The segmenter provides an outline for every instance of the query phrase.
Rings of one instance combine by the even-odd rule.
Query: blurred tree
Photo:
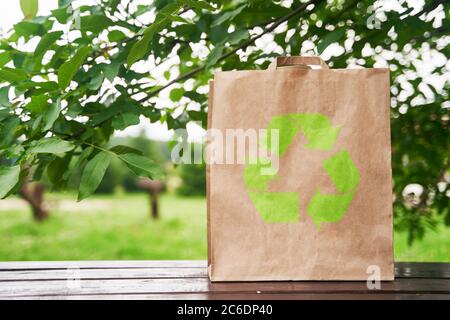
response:
[[[148,193],[150,202],[150,217],[153,219],[158,219],[159,217],[159,194],[163,191],[164,187],[164,183],[160,181],[156,181],[147,178],[143,179],[140,179],[137,183],[138,187]]]
[[[45,207],[44,202],[45,182],[38,182],[30,183],[26,177],[24,179],[22,186],[17,193],[29,206],[33,219],[38,222],[42,222],[48,218],[49,214],[48,210]],[[3,158],[5,157],[0,157],[0,167],[7,167],[11,165],[14,161],[14,160]]]
[[[450,2],[441,0],[426,0],[417,5],[409,1],[314,0],[306,1],[219,0],[209,1],[175,0],[156,0],[147,5],[139,5],[127,0],[100,0],[94,5],[77,5],[77,1],[59,0],[59,7],[48,16],[36,16],[38,0],[21,0],[25,18],[0,40],[0,156],[15,160],[12,165],[0,167],[0,199],[18,191],[29,171],[37,181],[45,173],[52,177],[51,182],[59,186],[66,186],[73,170],[83,172],[78,186],[80,200],[89,196],[99,185],[112,159],[118,159],[137,175],[154,179],[160,175],[160,167],[136,149],[122,146],[105,147],[114,131],[139,123],[139,116],[166,123],[170,129],[183,128],[190,119],[206,123],[206,86],[214,71],[240,69],[264,69],[272,57],[278,55],[321,54],[335,69],[350,66],[388,66],[391,70],[393,162],[396,226],[409,230],[410,239],[422,236],[426,227],[435,225],[434,213],[439,214],[450,225],[448,176],[450,141],[448,132],[449,116],[448,90],[449,18]],[[423,189],[418,201],[411,203],[403,191],[411,183],[419,184]],[[160,96],[169,97],[173,102],[165,104],[158,100]],[[155,78],[157,74],[164,74],[165,80]],[[273,45],[266,45],[273,38]]]
[[[179,167],[180,172],[180,176],[182,180],[182,184],[177,190],[177,194],[184,196],[202,196],[206,195],[206,168],[205,164],[184,164]]]
[[[44,197],[45,186],[41,183],[32,183],[24,182],[23,186],[19,192],[19,194],[29,205],[35,221],[40,222],[45,221],[48,217],[48,212],[44,205]]]

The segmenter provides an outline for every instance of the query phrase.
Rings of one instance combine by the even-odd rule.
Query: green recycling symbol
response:
[[[323,166],[337,190],[337,194],[323,194],[318,187],[307,206],[307,213],[319,229],[323,222],[338,222],[345,214],[354,196],[360,181],[360,175],[347,150],[341,150],[324,161]],[[270,223],[284,222],[289,223],[298,221],[299,211],[299,192],[269,192],[269,183],[278,177],[275,173],[263,174],[261,169],[268,167],[260,158],[252,163],[248,163],[244,170],[244,180],[250,198],[257,211],[265,222]],[[279,143],[278,156],[282,157],[285,153],[300,129],[308,141],[306,147],[313,150],[331,150],[338,136],[340,128],[332,126],[330,120],[322,114],[308,113],[306,114],[288,114],[273,117],[269,124],[265,138],[260,141],[260,146],[271,151],[270,130],[279,129]]]

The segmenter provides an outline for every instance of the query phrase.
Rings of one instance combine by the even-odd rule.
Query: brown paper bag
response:
[[[275,174],[261,174],[261,164],[227,164],[213,163],[209,154],[207,170],[208,224],[208,254],[209,276],[212,281],[299,280],[393,280],[391,157],[389,105],[389,69],[330,69],[319,57],[279,57],[271,64],[268,70],[218,72],[210,86],[208,128],[225,133],[227,129],[279,130],[279,167]],[[265,145],[269,148],[271,137],[267,130]]]

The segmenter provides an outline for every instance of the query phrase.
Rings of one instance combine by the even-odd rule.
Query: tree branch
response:
[[[252,44],[264,35],[270,33],[283,23],[294,17],[304,11],[308,6],[318,4],[324,0],[311,0],[296,8],[289,14],[275,21],[271,20],[266,23],[266,26],[270,24],[270,26],[265,29],[264,32],[249,39],[231,51],[224,54],[217,61],[221,61],[231,56],[241,49],[245,48]],[[158,94],[163,90],[171,86],[176,83],[190,78],[196,74],[202,71],[207,67],[204,65],[196,68],[172,80],[165,85],[147,94],[147,96],[137,101],[140,103],[142,103]]]

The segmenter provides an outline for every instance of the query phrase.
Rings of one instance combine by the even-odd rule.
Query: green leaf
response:
[[[220,25],[215,27],[214,27],[209,30],[208,35],[211,41],[211,43],[215,46],[224,44],[226,40],[229,35],[227,29],[228,27],[225,25]]]
[[[121,0],[109,0],[109,5],[112,13],[116,12],[118,7],[121,2]]]
[[[73,0],[58,0],[58,7],[66,7],[73,2],[71,1]]]
[[[209,10],[210,11],[212,11],[217,10],[211,4],[205,1],[193,0],[182,0],[186,5],[193,8]]]
[[[53,126],[54,123],[58,117],[60,113],[60,107],[59,103],[54,103],[49,105],[45,111],[43,116],[44,126],[43,131],[45,131],[50,130]]]
[[[30,120],[30,124],[31,130],[33,133],[37,133],[36,132],[42,122],[42,115],[37,115],[39,116],[34,117]]]
[[[133,100],[120,97],[112,104],[106,108],[101,108],[98,113],[93,116],[90,123],[92,126],[96,126],[112,118],[113,118],[113,123],[120,127],[122,121],[128,122],[131,124],[138,124],[139,120],[140,108],[137,106],[135,101]],[[115,118],[118,118],[121,117],[123,118],[115,120]],[[124,116],[127,119],[123,119]]]
[[[20,124],[20,120],[17,116],[13,116],[2,122],[0,122],[0,146],[1,148],[9,146],[14,140],[16,137],[17,130]]]
[[[91,155],[95,150],[93,147],[90,146],[81,151],[81,152],[77,158],[74,165],[68,170],[64,173],[63,178],[64,179],[68,181],[71,180],[75,179],[79,179],[84,163]]]
[[[119,156],[120,159],[125,162],[129,169],[134,172],[137,176],[146,177],[152,179],[159,179],[162,175],[162,171],[159,165],[154,162],[148,158],[134,153],[129,153],[120,155]]]
[[[21,157],[21,156],[25,150],[22,145],[18,144],[13,144],[7,148],[5,153],[6,157],[10,159],[17,158]]]
[[[96,126],[110,119],[124,110],[126,107],[122,102],[121,100],[116,100],[113,104],[106,108],[102,108],[99,113],[92,117],[91,120],[91,124],[92,126]]]
[[[92,50],[88,47],[81,47],[74,56],[74,57],[66,62],[59,68],[58,75],[58,82],[61,88],[65,89],[70,83],[78,70],[83,64],[87,57]]]
[[[192,111],[188,111],[189,117],[190,119],[194,121],[199,121],[203,123],[201,124],[206,124],[207,118],[207,113],[206,113],[202,111],[196,111],[190,110]]]
[[[207,65],[208,67],[213,65],[217,63],[222,55],[224,48],[222,45],[221,45],[214,47],[214,48],[210,53],[208,56],[207,61]]]
[[[1,121],[2,121],[12,115],[10,112],[10,110],[8,110],[5,108],[0,108],[0,127],[1,125]],[[1,103],[0,102],[0,107],[2,107]],[[1,100],[1,95],[0,98]]]
[[[99,15],[90,15],[81,17],[81,30],[88,31],[90,31],[96,34],[98,34],[109,26],[115,24],[110,19],[103,14]]]
[[[32,95],[31,100],[25,107],[25,108],[35,114],[39,114],[41,113],[47,108],[48,104],[48,99],[46,95],[39,95],[37,96],[33,96]]]
[[[240,6],[233,10],[224,12],[212,23],[211,27],[213,27],[224,24],[224,23],[232,20],[244,10],[247,6],[247,4],[243,4],[245,5]]]
[[[16,33],[18,36],[22,36],[26,38],[30,38],[32,36],[39,36],[44,35],[46,31],[43,25],[38,23],[27,21],[23,21],[14,25],[14,29]]]
[[[150,34],[145,34],[141,39],[134,44],[130,50],[130,51],[127,58],[127,67],[130,68],[133,64],[141,59],[147,54],[148,50],[149,43],[152,37],[152,34],[148,33]]]
[[[72,150],[74,147],[72,143],[61,139],[56,137],[52,137],[50,138],[43,138],[38,141],[36,145],[30,148],[29,151],[31,153],[42,153],[59,154],[67,152]]]
[[[123,145],[117,145],[113,147],[109,149],[109,150],[117,155],[127,154],[128,153],[133,153],[137,154],[142,155],[142,153],[141,151],[131,147]]]
[[[68,168],[72,156],[73,155],[69,154],[64,157],[60,158],[58,157],[49,164],[47,168],[47,175],[50,181],[53,185],[55,187],[63,187],[64,184],[63,177]]]
[[[35,50],[34,54],[38,56],[45,53],[58,39],[60,39],[64,32],[60,31],[54,31],[56,32],[52,32],[48,33],[42,37]]]
[[[119,42],[125,39],[126,37],[126,36],[122,31],[118,30],[113,30],[108,33],[108,38],[110,42]]]
[[[99,89],[103,83],[105,76],[100,72],[96,74],[87,85],[88,88],[95,91]]]
[[[143,58],[148,52],[148,47],[150,42],[155,34],[161,31],[165,26],[171,22],[171,19],[167,17],[177,13],[182,6],[182,3],[175,2],[167,5],[162,9],[160,11],[155,18],[155,21],[145,30],[142,38],[133,45],[128,55],[127,60],[127,67],[129,68],[136,62]]]
[[[237,30],[230,34],[227,39],[226,41],[230,43],[230,45],[233,45],[237,44],[241,41],[250,37],[248,30],[244,29],[240,29],[242,30]]]
[[[166,15],[166,18],[170,20],[171,21],[178,22],[186,24],[194,23],[193,22],[182,17],[177,15]]]
[[[34,17],[37,13],[39,8],[39,5],[38,0],[20,0],[20,3],[21,9],[26,19],[30,19]]]
[[[175,102],[179,101],[183,96],[185,90],[182,88],[176,88],[172,90],[171,89],[170,95],[170,99]]]
[[[116,130],[123,130],[128,127],[132,125],[136,125],[140,122],[139,118],[139,114],[137,114],[133,112],[121,112],[113,118],[112,125]]]
[[[10,61],[11,61],[12,58],[10,52],[6,52],[8,51],[0,53],[0,68],[2,67]]]
[[[141,111],[143,116],[147,117],[150,121],[154,123],[154,122],[161,121],[162,123],[161,114],[161,110],[154,108],[142,108],[142,110]]]
[[[321,54],[327,47],[333,43],[337,42],[346,34],[346,30],[343,28],[338,28],[328,33],[318,42],[317,47],[319,54]]]
[[[52,14],[60,24],[66,24],[68,20],[72,15],[72,12],[68,6],[60,6],[60,8],[51,11],[52,13]]]
[[[95,151],[94,147],[90,146],[89,146],[83,150],[82,151],[79,156],[78,158],[77,165],[81,165],[84,161],[88,159],[91,154]]]
[[[1,106],[6,107],[10,107],[11,105],[11,103],[9,99],[9,93],[10,87],[7,86],[5,87],[0,88],[0,108]]]
[[[0,69],[0,84],[2,81],[6,81],[11,83],[23,81],[28,79],[28,76],[26,72],[20,69],[15,69],[4,67]]]
[[[184,91],[184,96],[188,98],[193,101],[201,103],[205,102],[207,97],[205,95],[197,93],[196,91],[186,91],[185,93]]]
[[[73,103],[67,107],[67,112],[66,110],[65,116],[67,116],[73,118],[74,118],[79,115],[83,112],[83,110],[82,106],[78,103]]]
[[[13,167],[5,166],[0,166],[0,198],[3,199],[8,195],[10,191],[14,188],[19,181],[20,175],[20,166],[18,165],[16,166],[11,166]]]
[[[110,164],[112,158],[112,154],[104,151],[100,151],[95,157],[88,162],[82,174],[79,189],[78,198],[78,202],[88,197],[97,189],[101,182]]]
[[[23,91],[25,91],[31,89],[40,89],[39,91],[37,90],[33,93],[38,93],[37,96],[40,93],[55,91],[59,89],[59,85],[55,82],[52,81],[44,82],[27,81],[29,80],[25,81],[22,81],[18,84],[15,86],[18,90]]]
[[[103,67],[103,71],[107,79],[112,82],[117,75],[118,75],[121,65],[121,64],[116,61],[114,61],[109,64]]]
[[[152,5],[146,4],[148,5],[139,4],[138,6],[137,4],[137,9],[135,13],[135,17],[136,15],[137,17],[147,12],[152,11],[150,10],[154,7]]]

